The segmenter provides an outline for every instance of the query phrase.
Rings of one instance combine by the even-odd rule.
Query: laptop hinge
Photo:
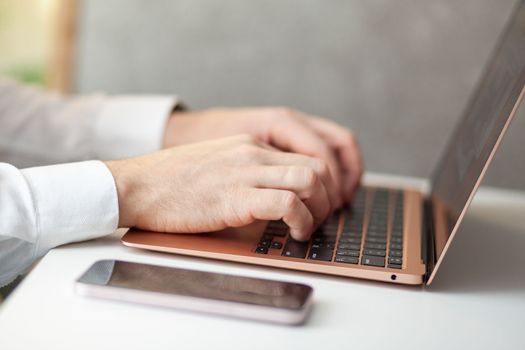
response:
[[[424,202],[423,219],[422,238],[421,240],[422,244],[421,251],[422,259],[426,267],[425,282],[431,274],[434,268],[436,259],[435,249],[434,232],[434,222],[433,207],[431,199],[427,198]]]

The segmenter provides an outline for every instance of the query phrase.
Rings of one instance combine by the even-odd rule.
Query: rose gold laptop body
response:
[[[249,226],[210,233],[194,234],[169,234],[132,229],[121,239],[126,246],[170,253],[333,275],[405,284],[431,284],[482,179],[524,95],[525,77],[525,0],[521,0],[516,7],[505,31],[501,37],[481,80],[434,173],[430,193],[423,193],[417,189],[405,188],[386,188],[389,194],[388,210],[393,211],[395,193],[403,192],[403,255],[401,268],[380,267],[363,265],[363,254],[355,264],[336,262],[335,255],[328,261],[311,260],[307,252],[305,259],[283,256],[283,249],[268,249],[266,255],[256,252],[268,222],[257,222]],[[366,191],[362,246],[365,241],[372,200],[375,191],[381,189],[369,186]],[[345,230],[345,221],[353,220],[347,210],[342,210],[338,215],[336,228],[337,242]],[[286,246],[289,236],[276,237],[271,240]],[[389,219],[388,228],[390,244],[393,219]]]

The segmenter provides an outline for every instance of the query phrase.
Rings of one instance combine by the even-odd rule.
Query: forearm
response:
[[[161,149],[166,122],[172,110],[179,100],[173,96],[117,96],[109,97],[100,94],[82,97],[66,97],[56,94],[48,93],[32,88],[24,87],[12,82],[0,81],[0,157],[2,161],[22,167],[53,164],[92,159],[119,159],[142,154]]]

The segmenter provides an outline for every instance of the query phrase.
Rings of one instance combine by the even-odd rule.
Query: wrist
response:
[[[162,147],[167,148],[174,147],[189,142],[188,134],[191,134],[190,130],[192,125],[195,121],[196,117],[194,112],[174,111],[170,116],[166,124],[166,128],[165,128]]]
[[[119,217],[118,228],[127,228],[135,226],[135,216],[133,213],[132,208],[129,204],[131,195],[134,187],[132,181],[128,180],[126,168],[126,163],[129,161],[106,161],[105,164],[112,174],[116,186],[118,201]]]

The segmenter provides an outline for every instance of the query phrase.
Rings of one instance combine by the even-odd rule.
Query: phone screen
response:
[[[311,287],[300,284],[267,280],[183,269],[121,261],[109,260],[103,260],[95,263],[78,281],[84,283],[131,289],[200,298],[244,303],[248,304],[297,310],[302,308],[312,291]]]

